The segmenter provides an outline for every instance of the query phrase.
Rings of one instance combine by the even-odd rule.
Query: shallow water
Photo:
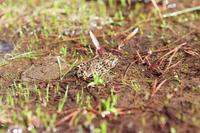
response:
[[[0,41],[0,54],[4,54],[9,53],[13,50],[13,47],[10,42],[4,41]]]

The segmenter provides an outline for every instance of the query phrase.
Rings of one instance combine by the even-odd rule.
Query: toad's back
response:
[[[92,77],[93,73],[95,73],[101,76],[108,72],[110,70],[115,67],[118,62],[118,60],[117,56],[114,55],[110,53],[105,52],[107,53],[102,54],[104,55],[98,56],[92,59],[87,62],[81,63],[81,64],[77,66],[75,70],[76,70],[75,73],[78,78],[84,78],[82,79],[86,80]]]

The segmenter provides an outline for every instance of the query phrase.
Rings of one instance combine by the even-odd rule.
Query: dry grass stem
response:
[[[156,93],[167,80],[168,79],[165,79],[161,82],[158,84],[158,80],[156,79],[154,82],[153,87],[152,91],[153,89],[151,96],[153,97]]]

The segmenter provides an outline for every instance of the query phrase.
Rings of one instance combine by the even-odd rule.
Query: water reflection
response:
[[[0,54],[4,54],[9,53],[13,50],[13,47],[10,42],[4,41],[0,41]]]

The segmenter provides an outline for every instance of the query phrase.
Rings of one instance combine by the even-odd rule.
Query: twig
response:
[[[155,0],[151,0],[152,3],[155,8],[158,12],[160,19],[164,18],[163,17],[163,16]]]
[[[59,69],[59,75],[60,81],[62,79],[61,75],[62,77],[62,67],[61,63],[60,58],[59,56],[55,57],[57,58],[57,61]]]
[[[176,54],[178,50],[178,49],[179,48],[175,49],[172,55],[170,56],[168,65],[167,65],[166,69],[168,69],[170,66],[174,57]]]
[[[184,13],[187,13],[200,10],[200,6],[196,6],[198,7],[194,7],[182,10],[183,11],[172,12],[174,13],[163,14],[161,18],[165,18],[172,17],[175,15],[175,16],[180,15]],[[156,17],[152,18],[152,17],[138,22],[126,30],[122,32],[120,32],[114,35],[124,34],[129,32],[133,29],[144,23],[146,23],[160,19],[160,17]]]
[[[153,97],[157,91],[157,92],[165,82],[167,81],[167,79],[165,79],[162,82],[158,84],[158,82],[157,79],[154,81],[154,84],[153,84],[153,90],[151,95]],[[158,85],[157,85],[158,84]]]
[[[79,59],[76,59],[67,71],[62,75],[61,80],[65,77],[65,75],[69,73],[74,67],[76,64],[78,60]]]
[[[164,52],[169,50],[169,48],[165,48],[163,49],[154,50],[151,52],[155,53]]]
[[[78,109],[74,111],[69,114],[60,120],[56,123],[56,126],[59,126],[69,120],[70,120],[69,124],[71,125],[71,123],[72,125],[75,118],[81,110],[79,109]]]
[[[170,66],[175,55],[179,49],[183,46],[187,44],[188,43],[182,43],[182,44],[175,48],[174,47],[173,53],[169,59],[169,62],[166,68],[166,70],[169,70]]]
[[[153,94],[156,89],[157,83],[158,85],[158,80],[156,78],[155,81],[154,81],[152,89],[153,89],[152,94]]]
[[[92,32],[93,31],[89,31],[90,36],[94,45],[97,50],[101,49],[99,42],[96,37]]]
[[[199,57],[200,55],[200,54],[194,51],[190,50],[183,50],[184,52],[190,55],[195,57]]]
[[[122,35],[120,34],[125,34],[132,31],[134,29],[138,27],[140,26],[138,25],[142,25],[141,24],[153,21],[158,19],[160,18],[148,18],[143,20],[142,20],[138,22],[132,26],[125,30],[121,32],[116,33],[115,36]]]
[[[166,49],[165,46],[163,49],[154,51],[152,52],[161,52],[169,50],[171,48],[167,48],[173,44],[174,44],[178,43],[190,35],[195,32],[195,30],[191,30],[191,31],[184,35],[174,41],[169,45],[168,44]]]
[[[167,53],[161,57],[160,56],[159,62],[162,63],[163,61],[168,55],[173,54],[169,57],[169,61],[167,66],[164,71],[165,72],[170,69],[174,67],[181,62],[179,61],[173,65],[171,65],[174,57],[179,49],[183,46],[187,44],[186,42],[184,43],[183,43],[179,45]]]
[[[183,43],[179,45],[167,53],[161,57],[160,58],[159,60],[162,61],[164,60],[164,58],[173,53],[178,51],[181,47],[187,44],[186,42],[184,43]]]
[[[138,27],[134,29],[124,40],[124,42],[129,40],[138,33],[139,29]]]
[[[125,78],[130,68],[136,61],[136,60],[132,62],[131,62],[126,69],[124,73],[124,76],[123,77]]]
[[[118,49],[121,50],[121,49],[125,44],[125,43],[137,34],[139,30],[138,26],[137,28],[136,28],[123,40],[121,44],[118,45]]]
[[[196,7],[189,8],[179,11],[175,12],[162,15],[163,18],[172,17],[173,17],[183,14],[191,12],[198,11],[200,10],[200,6],[198,6]]]
[[[148,66],[152,66],[152,64],[149,60],[147,55],[145,58],[145,59]]]
[[[69,125],[72,126],[74,122],[77,117],[77,116],[80,112],[80,110],[77,110],[77,111],[73,113],[72,117],[69,122]]]
[[[178,61],[178,62],[172,65],[165,69],[165,72],[170,69],[173,68],[178,65],[181,61]]]
[[[61,115],[68,114],[69,114],[77,110],[77,108],[70,108],[72,109],[68,109],[61,112],[58,112],[58,114],[63,114]]]
[[[145,62],[142,58],[138,50],[136,50],[136,54],[137,54],[143,65]]]

